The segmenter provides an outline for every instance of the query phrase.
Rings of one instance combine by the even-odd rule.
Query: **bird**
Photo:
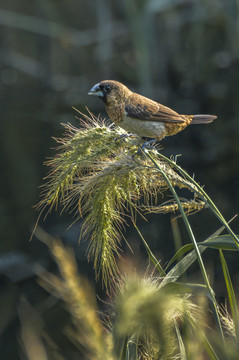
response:
[[[120,82],[113,80],[104,80],[94,85],[89,91],[87,95],[93,95],[98,97],[103,101],[107,113],[111,121],[121,128],[132,134],[135,134],[142,138],[151,138],[154,139],[148,142],[157,141],[161,141],[164,137],[174,135],[186,128],[188,125],[197,124],[208,124],[215,120],[218,116],[205,114],[199,115],[184,115],[180,114],[168,107],[137,93],[134,92]]]

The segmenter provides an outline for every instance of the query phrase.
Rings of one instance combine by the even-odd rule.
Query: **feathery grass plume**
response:
[[[135,212],[140,211],[140,201],[144,201],[145,205],[151,203],[156,200],[158,194],[168,188],[166,182],[156,169],[149,166],[147,161],[143,160],[140,163],[133,160],[131,154],[127,153],[123,153],[113,161],[101,162],[101,171],[93,173],[76,183],[73,196],[79,197],[79,209],[81,214],[86,215],[82,234],[85,238],[90,236],[90,254],[94,259],[94,266],[98,275],[98,269],[102,270],[103,280],[107,287],[109,279],[112,281],[117,274],[117,267],[115,257],[118,252],[118,247],[125,222],[123,215],[128,212],[134,218]],[[163,163],[162,165],[172,179],[173,183],[180,188],[188,186],[185,180],[179,176]]]
[[[59,201],[63,200],[67,193],[76,179],[86,172],[93,171],[97,171],[99,161],[108,159],[115,156],[122,151],[123,142],[114,140],[122,134],[121,128],[113,127],[100,117],[96,118],[89,110],[89,115],[81,113],[80,123],[81,129],[74,127],[70,124],[63,124],[66,130],[66,132],[63,138],[55,138],[56,142],[60,144],[57,148],[58,153],[52,158],[45,163],[50,169],[49,174],[45,177],[46,182],[42,187],[42,200],[38,203],[38,208],[41,209],[47,206],[51,211],[53,207],[58,205]]]
[[[145,156],[136,159],[131,158],[138,149],[143,140],[136,136],[125,141],[116,139],[122,134],[122,130],[107,124],[103,119],[97,118],[89,111],[89,115],[81,114],[81,129],[77,129],[69,124],[64,125],[67,131],[63,139],[56,139],[59,145],[58,153],[45,163],[50,167],[50,171],[43,186],[43,197],[38,206],[43,211],[47,206],[49,211],[60,202],[65,210],[74,206],[82,217],[86,215],[82,235],[90,237],[90,254],[94,259],[94,265],[97,276],[102,269],[103,281],[107,287],[109,280],[114,280],[118,271],[115,256],[119,251],[119,244],[125,224],[124,214],[134,217],[136,212],[140,210],[140,201],[144,201],[145,205],[153,207],[157,203],[157,195],[168,189],[168,185],[160,172],[154,167],[152,162]],[[159,160],[162,171],[166,173],[172,185],[179,188],[185,188],[194,193],[195,185],[174,171],[169,163],[157,157],[157,152],[153,151],[151,155]]]
[[[58,294],[66,304],[71,314],[75,330],[68,330],[70,337],[84,348],[84,353],[87,354],[86,359],[92,360],[111,359],[110,352],[110,346],[109,341],[105,339],[106,334],[103,330],[103,327],[97,313],[97,307],[94,292],[86,281],[79,276],[77,266],[74,255],[70,249],[66,249],[59,240],[55,240],[45,233],[42,229],[38,228],[36,235],[39,238],[47,244],[55,259],[60,271],[61,277],[57,277],[52,274],[47,274],[47,276],[41,275],[42,284],[47,290]]]
[[[237,360],[239,351],[239,341],[236,335],[235,323],[234,323],[233,319],[226,306],[220,306],[218,310],[224,331],[225,335],[225,345],[221,342],[217,332],[213,331],[208,334],[208,338],[215,352],[219,355],[218,358],[220,359]]]
[[[83,228],[83,237],[90,237],[90,255],[93,255],[95,268],[96,270],[101,269],[105,286],[110,279],[117,275],[117,269],[115,256],[118,252],[118,245],[122,236],[122,232],[125,221],[123,214],[129,210],[132,217],[138,208],[138,202],[142,194],[149,201],[159,190],[165,189],[165,183],[159,176],[155,177],[151,169],[139,164],[133,160],[131,155],[122,154],[115,162],[102,163],[102,171],[96,174],[91,175],[84,182],[80,182],[76,187],[76,193],[80,195],[79,204],[80,212],[86,215]]]
[[[179,357],[179,345],[176,330],[176,326],[182,330],[186,322],[192,333],[195,331],[196,323],[200,326],[200,317],[198,307],[190,301],[189,297],[175,292],[172,288],[167,287],[159,288],[157,282],[148,278],[141,279],[136,276],[125,280],[120,292],[116,298],[116,312],[113,333],[113,339],[116,356],[119,356],[123,346],[127,347],[130,341],[136,344],[139,358],[146,359],[175,359]]]
[[[238,341],[239,339],[237,339],[236,334],[235,325],[231,315],[230,315],[226,306],[219,308],[219,312],[222,323],[223,326],[229,339],[234,343],[238,343]]]
[[[191,215],[194,214],[199,211],[203,210],[206,206],[206,202],[195,198],[190,200],[186,199],[180,199],[181,204],[183,208],[187,215]],[[171,200],[170,200],[163,203],[159,206],[144,206],[144,210],[148,212],[149,213],[175,213],[179,210],[178,205],[175,201]]]

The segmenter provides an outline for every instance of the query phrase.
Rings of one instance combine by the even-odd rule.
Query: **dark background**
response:
[[[23,0],[2,3],[0,10],[0,70],[1,96],[0,121],[1,173],[0,186],[1,191],[0,214],[0,280],[1,292],[0,299],[1,319],[0,330],[2,359],[15,359],[19,350],[18,342],[20,327],[17,313],[21,297],[25,296],[30,303],[37,307],[47,296],[35,282],[35,267],[40,264],[51,269],[50,255],[44,246],[35,239],[30,243],[30,231],[39,214],[32,208],[39,200],[40,192],[39,188],[48,170],[43,165],[45,158],[53,155],[55,143],[52,137],[61,136],[63,129],[60,123],[69,122],[78,125],[72,105],[86,113],[86,106],[97,115],[100,111],[106,117],[101,101],[87,96],[88,90],[97,82],[104,79],[114,79],[122,82],[130,88],[185,114],[207,113],[218,115],[218,120],[207,126],[192,126],[176,136],[163,140],[164,155],[183,154],[177,161],[203,185],[227,220],[236,214],[238,210],[239,100],[239,9],[237,0],[194,0],[132,0],[112,1],[108,0],[28,1]],[[149,217],[149,223],[138,222],[142,231],[154,251],[161,256],[166,263],[175,252],[169,214]],[[60,236],[68,244],[74,247],[81,271],[92,278],[92,264],[88,265],[85,259],[85,244],[77,246],[80,229],[79,222],[66,232],[72,221],[71,215],[58,213],[50,215],[42,225],[51,234]],[[203,240],[217,229],[220,225],[207,210],[190,219],[198,241]],[[238,257],[234,254],[228,256],[234,284],[238,285]],[[137,234],[129,229],[127,237],[134,245],[137,256],[143,257]],[[208,253],[208,268],[213,261],[217,270],[217,260]],[[216,283],[219,295],[223,296],[220,282]],[[183,241],[188,241],[180,222]],[[232,226],[236,232],[239,224],[237,219]],[[213,279],[221,278],[214,269]]]

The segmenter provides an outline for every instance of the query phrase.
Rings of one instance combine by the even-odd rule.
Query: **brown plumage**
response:
[[[141,137],[147,137],[159,140],[163,139],[166,136],[174,135],[181,131],[190,124],[204,124],[212,122],[218,116],[210,115],[181,115],[169,108],[139,94],[133,92],[120,82],[109,80],[104,80],[92,87],[88,94],[97,96],[102,99],[105,105],[105,108],[111,120],[117,125],[127,131],[138,135]]]

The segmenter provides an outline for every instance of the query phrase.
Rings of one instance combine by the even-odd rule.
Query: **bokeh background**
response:
[[[114,79],[122,82],[135,91],[159,101],[181,113],[189,114],[206,113],[218,115],[218,120],[207,126],[192,126],[176,136],[164,140],[162,144],[164,155],[180,155],[178,162],[203,185],[228,220],[238,212],[239,177],[238,170],[239,146],[239,4],[237,0],[119,0],[70,0],[16,1],[2,2],[0,8],[0,22],[1,34],[0,61],[1,104],[0,117],[1,176],[0,229],[1,236],[0,249],[0,347],[1,359],[27,358],[21,350],[21,304],[26,300],[45,314],[46,327],[55,334],[55,341],[66,318],[55,311],[56,303],[46,304],[48,297],[37,283],[36,270],[43,266],[52,270],[51,258],[45,246],[35,239],[29,242],[31,230],[39,214],[32,208],[39,200],[41,183],[48,170],[43,165],[45,158],[53,155],[55,143],[52,137],[61,136],[63,131],[61,123],[70,122],[74,125],[78,124],[73,106],[84,112],[88,106],[95,114],[101,113],[106,116],[101,101],[86,95],[91,86],[103,79]],[[80,222],[76,223],[67,231],[68,226],[73,222],[72,214],[63,214],[59,212],[50,214],[45,222],[39,221],[46,231],[63,239],[68,245],[73,246],[82,272],[93,279],[92,264],[88,264],[85,258],[86,244],[77,245],[80,231]],[[143,234],[149,241],[151,247],[165,262],[169,260],[174,248],[170,215],[151,216],[148,223],[139,222]],[[196,217],[190,217],[198,240],[203,240],[221,225],[206,211]],[[136,234],[129,228],[126,235],[135,250],[135,258],[145,258]],[[234,283],[238,285],[238,265],[234,258],[230,264]],[[68,344],[65,348],[66,358],[73,359],[77,356]],[[220,276],[215,273],[210,275],[215,281],[220,296]],[[237,219],[232,226],[236,232],[239,226]],[[179,219],[179,224],[183,240],[185,235]],[[208,263],[215,261],[209,252]]]

